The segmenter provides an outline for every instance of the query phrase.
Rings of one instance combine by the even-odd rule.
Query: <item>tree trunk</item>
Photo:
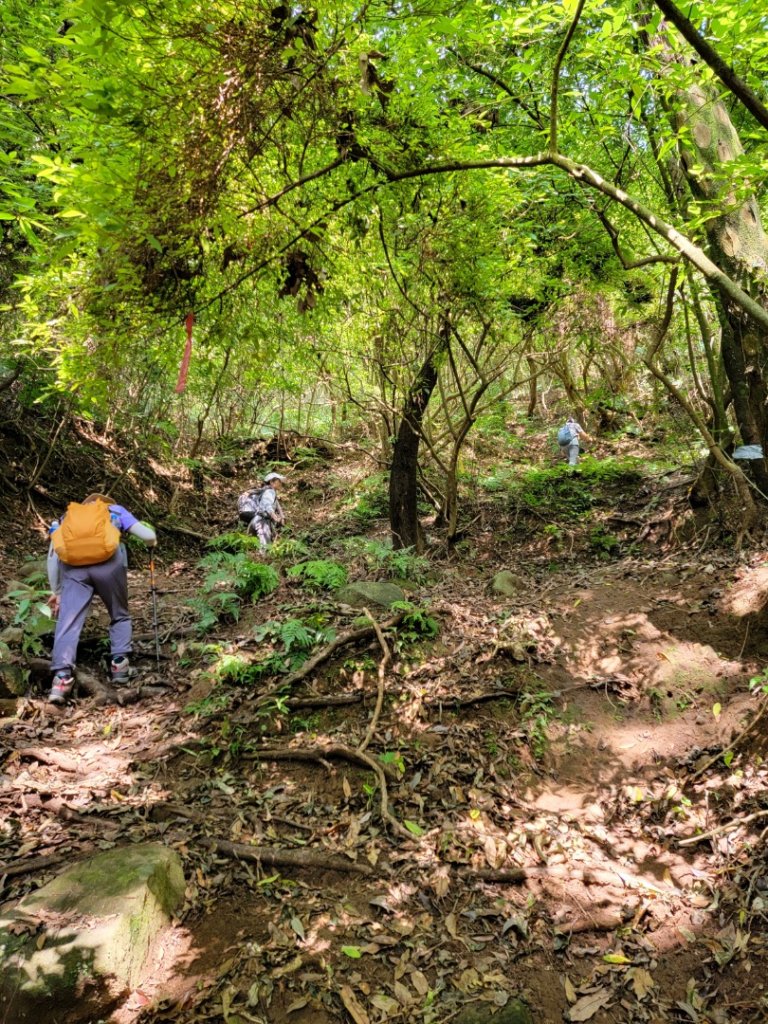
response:
[[[712,258],[723,270],[749,292],[762,307],[767,307],[765,286],[757,283],[768,268],[768,244],[755,197],[751,195],[738,202],[733,193],[726,166],[744,153],[741,144],[726,108],[714,91],[697,82],[685,91],[678,91],[673,117],[676,128],[685,131],[686,144],[682,146],[681,157],[692,192],[698,200],[712,210],[713,215],[706,220],[705,228]],[[722,358],[730,386],[735,415],[743,443],[765,446],[768,433],[768,386],[768,337],[764,328],[722,294],[718,293],[722,333]],[[768,495],[768,469],[764,459],[753,462],[755,480],[762,491]]]
[[[407,396],[402,416],[393,445],[389,484],[389,510],[393,549],[412,547],[419,553],[424,550],[425,540],[418,516],[418,453],[421,436],[421,425],[429,400],[437,382],[439,357],[448,345],[449,331],[447,318],[442,318],[438,343],[429,353],[418,373]]]

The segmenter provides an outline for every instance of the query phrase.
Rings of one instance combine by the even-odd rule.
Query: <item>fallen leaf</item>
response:
[[[342,781],[342,786],[345,798],[348,800],[352,797],[352,789],[350,784],[348,780],[345,775]]]
[[[498,852],[496,842],[492,836],[487,836],[484,843],[484,853],[486,861],[490,867],[495,868],[498,866]]]
[[[341,947],[341,951],[347,956],[353,959],[358,959],[362,957],[362,953],[359,947],[355,946],[351,946],[347,945]]]
[[[430,985],[425,975],[420,970],[413,970],[410,975],[411,983],[416,991],[420,996],[424,996],[430,991]]]
[[[349,986],[342,986],[340,990],[340,996],[345,1008],[353,1019],[356,1024],[371,1024],[369,1016]]]
[[[579,1022],[588,1020],[592,1017],[604,1006],[611,1000],[611,990],[604,988],[581,998],[568,1010],[568,1020],[572,1022]]]
[[[393,998],[383,993],[376,993],[370,1000],[371,1004],[389,1016],[400,1012],[400,1004]]]
[[[396,997],[399,1003],[404,1007],[410,1005],[414,999],[413,995],[409,989],[401,981],[395,981],[393,988]]]
[[[567,1001],[572,1004],[577,1001],[577,996],[575,988],[569,977],[566,974],[563,978],[563,984]]]
[[[627,972],[627,976],[631,981],[633,991],[638,999],[641,1001],[656,984],[647,969],[636,967]]]
[[[621,965],[628,965],[632,963],[631,959],[630,959],[623,954],[617,953],[608,953],[603,956],[603,960],[607,963]]]
[[[449,913],[446,917],[444,922],[446,929],[453,938],[458,938],[457,925],[457,919],[455,913]]]
[[[309,999],[305,997],[300,997],[292,1002],[291,1004],[286,1007],[286,1015],[308,1006]]]

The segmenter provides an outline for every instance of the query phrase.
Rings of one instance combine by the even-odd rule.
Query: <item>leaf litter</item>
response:
[[[756,735],[725,765],[725,729],[750,710],[737,650],[720,659],[716,694],[695,673],[682,680],[674,643],[685,641],[686,658],[707,657],[700,618],[715,576],[745,571],[725,556],[700,569],[682,555],[668,558],[663,571],[676,573],[687,607],[669,600],[656,560],[635,557],[552,577],[543,560],[529,559],[529,592],[512,612],[488,593],[482,576],[445,572],[432,610],[443,626],[436,643],[399,652],[385,674],[386,699],[370,750],[404,766],[387,777],[389,808],[407,834],[393,834],[382,814],[376,778],[359,763],[271,761],[245,729],[295,750],[322,745],[355,751],[373,706],[321,710],[312,724],[292,733],[279,713],[253,715],[246,692],[222,712],[191,717],[181,677],[178,698],[150,698],[139,709],[109,707],[94,717],[87,705],[61,717],[29,700],[3,729],[15,748],[3,763],[2,877],[7,899],[20,897],[46,875],[11,872],[24,859],[84,856],[92,846],[161,837],[183,855],[188,882],[187,901],[178,923],[199,949],[185,977],[137,1000],[136,1021],[261,1020],[440,1023],[470,1004],[497,1010],[517,995],[529,1002],[536,1021],[739,1021],[761,1012],[762,992],[748,985],[765,963],[766,945],[758,925],[768,907],[768,879],[760,821],[743,823],[760,808],[766,779]],[[312,851],[371,867],[373,877],[345,875],[335,867],[250,864],[228,854],[224,843]],[[340,692],[351,677],[341,662],[331,661],[310,681],[315,699]],[[376,649],[350,652],[359,686],[374,696]],[[75,776],[44,757],[41,748],[78,758]],[[690,847],[679,845],[721,827],[728,828]],[[237,748],[244,739],[258,758],[242,759]],[[168,811],[156,820],[146,812],[151,803]],[[259,612],[266,620],[277,613],[267,600]],[[715,760],[697,777],[702,757]]]

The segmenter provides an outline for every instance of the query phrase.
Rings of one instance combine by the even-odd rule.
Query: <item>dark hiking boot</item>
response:
[[[67,671],[59,671],[54,676],[48,699],[50,703],[62,705],[74,696],[75,688],[75,680],[71,673]]]

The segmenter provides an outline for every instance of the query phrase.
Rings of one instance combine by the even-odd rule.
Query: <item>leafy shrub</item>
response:
[[[254,639],[272,647],[271,653],[259,661],[248,661],[240,655],[229,655],[220,659],[214,673],[219,680],[239,685],[252,685],[266,675],[279,675],[293,670],[305,662],[310,653],[318,644],[330,642],[335,637],[335,631],[329,627],[320,626],[298,619],[290,619],[283,622],[272,620],[263,623],[254,630]]]
[[[47,603],[47,599],[50,593],[46,574],[42,572],[36,572],[28,576],[24,582],[11,582],[9,589],[4,596],[3,601],[11,605],[13,617],[10,624],[21,629],[20,647],[23,653],[39,656],[44,652],[41,637],[54,631],[55,625],[51,610]]]
[[[369,540],[364,538],[356,537],[347,542],[347,548],[354,553],[359,551],[364,558],[369,571],[382,570],[390,576],[401,579],[407,579],[416,583],[426,582],[430,566],[429,560],[423,556],[416,554],[413,546],[394,551],[390,541]]]
[[[398,627],[397,635],[399,647],[425,639],[433,639],[439,632],[439,622],[423,609],[411,602],[404,601],[400,602],[393,602],[390,607],[392,611],[396,612],[400,611],[405,613]]]
[[[291,558],[302,557],[307,558],[310,554],[310,550],[307,545],[297,538],[281,536],[273,543],[271,550],[273,557],[282,558]]]
[[[601,525],[597,525],[589,532],[589,542],[591,547],[602,554],[609,555],[616,553],[620,547],[620,543],[617,537],[609,532]]]
[[[272,566],[253,560],[244,552],[214,551],[199,561],[198,566],[207,570],[199,596],[190,599],[185,603],[196,612],[198,629],[203,632],[225,618],[238,620],[243,601],[255,600],[272,592],[279,586],[279,577]]]
[[[348,576],[347,571],[343,566],[335,562],[327,560],[314,560],[300,563],[287,570],[287,575],[303,582],[307,586],[314,589],[336,590],[346,584]]]
[[[235,554],[241,552],[259,550],[260,544],[258,537],[241,532],[232,531],[219,535],[208,540],[206,546],[215,551],[224,551]]]
[[[233,553],[225,551],[216,551],[202,558],[198,565],[208,570],[202,589],[205,593],[209,593],[220,587],[229,588],[242,599],[255,600],[274,591],[279,586],[279,578],[273,566],[249,558],[244,552]]]
[[[389,514],[388,479],[385,474],[377,474],[367,478],[359,485],[355,502],[349,509],[349,513],[358,525],[363,528],[378,520],[386,519]]]

